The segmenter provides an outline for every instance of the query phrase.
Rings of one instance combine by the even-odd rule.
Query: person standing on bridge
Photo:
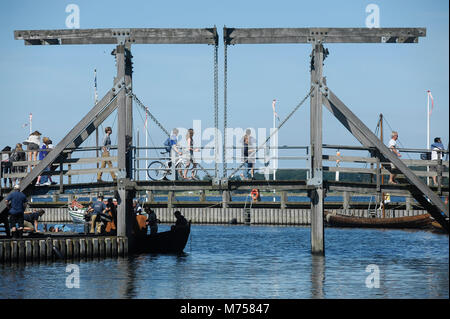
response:
[[[12,162],[17,162],[26,161],[26,154],[23,149],[21,143],[17,143],[13,153],[12,154],[10,160]],[[26,166],[13,166],[12,168],[12,172],[15,173],[24,173],[26,170]],[[14,185],[18,184],[21,179],[16,177],[14,178],[13,179],[13,183]]]
[[[14,185],[14,191],[6,197],[6,203],[9,208],[9,217],[10,227],[13,238],[21,238],[24,226],[24,213],[27,202],[27,198],[26,198],[25,194],[20,191],[20,185]]]
[[[442,151],[444,150],[444,146],[441,141],[440,137],[436,137],[433,144],[431,144],[431,150],[432,148],[431,156],[431,160],[436,161],[436,165],[431,166],[431,170],[437,173],[438,171],[438,161],[443,158],[443,154]],[[437,177],[436,175],[433,175],[432,178],[435,186],[438,186]]]
[[[193,142],[194,130],[190,128],[187,133],[186,137],[187,143],[187,149],[189,153],[188,153],[183,176],[184,179],[188,179],[187,176],[187,172],[190,165],[192,163],[191,175],[190,179],[194,180],[198,178],[196,178],[196,174],[197,168],[196,170],[197,165],[194,160],[194,152],[198,152],[199,151],[198,147],[196,150],[194,147],[194,140]]]
[[[243,157],[245,164],[246,168],[244,172],[245,173],[244,177],[247,179],[253,179],[254,177],[254,168],[256,151],[255,150],[256,139],[255,138],[251,136],[251,129],[247,129],[246,134],[242,137],[241,142],[243,145]]]
[[[37,161],[37,157],[40,143],[40,139],[42,134],[38,131],[34,131],[34,132],[30,134],[27,140],[22,143],[27,146],[28,156],[28,161]],[[35,165],[29,165],[30,171],[33,166]]]
[[[390,150],[399,157],[401,157],[401,155],[399,151],[397,149],[398,132],[394,131],[392,131],[391,136],[391,140],[390,140],[388,145]],[[391,184],[398,184],[395,180],[397,174],[393,174],[391,171],[388,183]],[[396,168],[394,164],[391,164],[391,167],[392,171]]]
[[[110,136],[112,133],[112,128],[110,127],[106,127],[105,130],[105,134],[106,134],[103,140],[102,153],[102,157],[108,157],[110,156],[110,152],[111,142]],[[113,168],[112,161],[108,160],[106,161],[102,161],[101,168],[102,169],[106,167],[107,164],[109,168]],[[102,174],[104,174],[100,171],[97,175],[97,182],[102,182]],[[112,170],[110,173],[112,178],[115,183],[116,180],[116,176],[115,174]]]

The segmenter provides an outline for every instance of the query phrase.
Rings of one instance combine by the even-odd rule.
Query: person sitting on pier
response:
[[[64,224],[57,224],[53,226],[50,226],[49,228],[49,232],[73,232],[74,230],[68,226]]]
[[[180,211],[176,211],[175,210],[174,215],[176,219],[175,225],[171,226],[171,230],[175,230],[177,228],[181,227],[185,227],[188,225],[188,221],[186,219],[181,213]]]
[[[26,196],[20,190],[20,185],[14,185],[14,191],[6,197],[6,203],[9,208],[9,219],[12,236],[15,238],[21,238],[23,230],[24,224],[24,213],[27,202]]]
[[[38,227],[38,222],[39,218],[46,212],[42,209],[38,210],[31,213],[24,213],[24,230],[32,232],[39,232]]]
[[[101,231],[101,222],[100,217],[99,215],[105,211],[106,207],[106,206],[103,202],[103,196],[98,196],[97,201],[93,202],[91,206],[92,209],[91,214],[91,222],[90,233],[95,233],[99,234]]]
[[[117,210],[112,198],[107,199],[106,207],[107,207],[103,215],[101,216],[103,216],[102,220],[104,224],[104,231],[109,234],[113,234],[116,232],[117,214]]]
[[[397,149],[396,149],[398,137],[398,132],[394,131],[392,131],[391,136],[391,140],[390,140],[388,145],[391,151],[399,157],[401,157],[401,155]],[[391,184],[398,184],[395,180],[395,179],[397,175],[391,172],[390,175],[388,183]],[[392,171],[396,169],[397,168],[393,165],[395,164],[391,164],[391,169]]]
[[[155,211],[149,208],[146,212],[147,212],[148,216],[146,223],[150,228],[150,235],[155,234],[158,232],[158,220]]]

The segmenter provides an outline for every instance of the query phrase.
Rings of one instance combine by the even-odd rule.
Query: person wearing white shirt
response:
[[[398,132],[394,131],[391,134],[391,139],[388,144],[390,150],[394,153],[399,157],[401,157],[401,155],[399,151],[397,149]],[[397,174],[390,173],[389,182],[387,183],[394,184],[398,184],[395,180]],[[393,170],[396,168],[395,167],[392,163],[391,165],[391,169]]]

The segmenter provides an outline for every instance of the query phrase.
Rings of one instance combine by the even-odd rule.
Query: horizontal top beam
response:
[[[417,43],[419,37],[426,37],[426,28],[328,28],[228,28],[224,27],[223,35],[225,44],[264,44],[287,43],[383,43]]]
[[[74,29],[52,30],[14,30],[14,38],[17,40],[24,40],[25,45],[57,45],[80,44],[114,44],[118,45],[123,44],[209,44],[214,45],[218,43],[217,28],[208,28],[199,29],[191,28],[123,28],[101,29]]]

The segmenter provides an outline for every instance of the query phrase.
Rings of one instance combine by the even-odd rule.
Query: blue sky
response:
[[[81,1],[20,1],[3,1],[0,13],[0,67],[2,71],[0,90],[2,97],[0,139],[1,147],[23,141],[27,136],[28,129],[21,126],[28,121],[28,114],[33,112],[33,129],[37,129],[57,143],[89,110],[93,103],[93,70],[97,68],[99,93],[100,97],[110,89],[115,71],[114,60],[110,53],[114,47],[110,45],[70,46],[25,46],[23,42],[14,40],[13,31],[23,29],[64,29],[67,15],[64,8],[72,2],[80,7],[80,28],[147,27],[218,27],[221,38],[223,25],[230,27],[365,27],[366,5],[373,3],[380,7],[380,27],[427,27],[427,38],[420,38],[419,44],[328,44],[330,54],[325,63],[324,72],[329,86],[339,97],[370,128],[375,129],[379,114],[383,113],[391,127],[399,132],[402,145],[408,148],[424,148],[426,144],[426,90],[430,89],[436,101],[431,118],[431,136],[441,136],[446,146],[449,139],[449,63],[449,1],[355,1],[274,1]],[[237,45],[228,48],[228,125],[232,127],[270,128],[272,124],[271,100],[276,98],[279,115],[284,118],[306,94],[309,86],[309,64],[310,44],[278,44],[274,45]],[[202,120],[202,127],[213,127],[213,47],[205,45],[135,45],[132,49],[134,65],[133,83],[134,91],[166,127],[193,127],[192,120]],[[279,136],[279,145],[309,145],[309,102],[307,102],[283,128]],[[323,141],[327,144],[360,145],[324,108]],[[223,96],[223,45],[219,49],[219,82],[220,124],[222,128]],[[164,137],[156,128],[150,128],[153,144],[161,145]],[[138,111],[135,111],[135,127],[142,130],[143,124]],[[105,124],[114,125],[114,113]]]

